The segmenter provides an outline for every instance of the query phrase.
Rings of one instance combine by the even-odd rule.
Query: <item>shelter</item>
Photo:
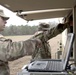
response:
[[[0,3],[0,4],[4,6],[12,11],[13,11],[18,13],[18,15],[22,15],[21,18],[23,16],[24,19],[29,20],[35,20],[42,19],[53,18],[64,17],[68,15],[75,5],[76,0],[31,0],[33,1],[27,0],[12,0],[14,1],[10,0],[6,1],[7,0],[1,0]]]
[[[0,4],[5,7],[9,9],[14,12],[17,12],[17,15],[23,18],[24,18],[24,19],[29,21],[30,20],[35,20],[42,19],[53,18],[64,17],[64,19],[68,19],[72,14],[73,16],[73,32],[76,33],[76,24],[75,26],[76,22],[76,13],[75,15],[76,11],[76,0],[0,0]],[[74,49],[73,47],[74,51],[73,54],[74,52],[74,60],[76,63],[76,45],[75,47],[76,43],[76,39],[75,38],[74,45]],[[76,34],[75,35],[76,37]]]

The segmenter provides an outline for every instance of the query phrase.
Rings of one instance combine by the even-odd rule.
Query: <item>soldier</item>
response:
[[[26,56],[26,50],[29,49],[27,50],[31,50],[35,49],[35,44],[37,44],[38,42],[38,39],[30,39],[25,41],[17,42],[11,42],[13,41],[9,39],[5,39],[1,34],[0,36],[0,75],[10,75],[10,69],[9,71],[8,61],[11,61],[19,58],[24,56],[25,54]],[[8,17],[4,14],[3,10],[0,10],[0,31],[3,31],[5,27],[6,21],[10,18]],[[37,43],[36,43],[36,42],[37,42]]]
[[[54,37],[62,32],[64,32],[62,31],[69,27],[68,23],[62,24],[61,23],[56,26],[57,27],[50,28],[50,25],[45,23],[40,23],[39,28],[38,26],[38,30],[33,37],[34,38],[36,38],[42,40],[40,41],[41,45],[40,43],[41,46],[36,46],[36,50],[35,48],[34,51],[32,55],[32,59],[50,59],[51,57],[51,49],[49,45],[48,40]],[[37,43],[37,45],[38,45],[38,44]]]

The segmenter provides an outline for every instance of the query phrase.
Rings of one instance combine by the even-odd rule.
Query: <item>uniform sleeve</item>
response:
[[[63,24],[59,24],[55,27],[50,29],[47,35],[48,39],[50,39],[61,33],[67,28],[69,28],[69,24],[67,23]]]
[[[0,60],[5,61],[11,61],[19,58],[24,56],[25,54],[26,56],[26,50],[31,50],[35,49],[35,40],[26,40],[28,41],[15,42],[5,41],[1,43],[0,44],[1,44],[0,49]]]

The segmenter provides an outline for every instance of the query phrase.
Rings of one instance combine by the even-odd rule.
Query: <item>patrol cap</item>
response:
[[[50,25],[46,23],[40,23],[38,29],[39,30],[49,30],[50,29]]]
[[[4,18],[6,20],[7,20],[9,19],[10,18],[5,15],[3,10],[1,8],[0,11],[0,16]]]

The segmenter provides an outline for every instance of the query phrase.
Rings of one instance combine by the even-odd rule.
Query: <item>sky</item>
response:
[[[4,7],[0,5],[0,9],[4,10],[5,15],[9,16],[10,18],[11,19],[7,20],[7,22],[6,26],[15,25],[27,25],[25,24],[33,26],[31,25],[37,25],[41,22],[47,22],[45,23],[52,22],[57,22],[57,23],[62,21],[62,18],[56,18],[50,19],[38,20],[31,21],[27,22],[27,21],[17,16],[16,15],[16,14]]]

